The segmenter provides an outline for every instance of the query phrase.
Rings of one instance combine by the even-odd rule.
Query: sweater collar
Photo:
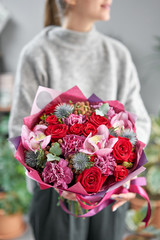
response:
[[[79,48],[84,49],[94,47],[97,43],[97,36],[99,32],[96,29],[95,23],[94,25],[93,23],[91,30],[87,32],[81,32],[69,29],[66,29],[59,26],[54,26],[53,30],[51,35],[57,39],[59,43],[65,46],[73,48]]]

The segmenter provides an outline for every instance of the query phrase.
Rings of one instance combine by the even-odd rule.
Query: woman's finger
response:
[[[111,197],[111,199],[119,201],[119,200],[126,201],[130,201],[130,200],[135,198],[136,197],[136,193],[129,192],[127,193],[117,194],[113,194]]]
[[[74,201],[77,201],[76,196],[76,194],[75,193],[71,193],[66,191],[63,191],[61,195],[63,197],[66,199]]]
[[[124,201],[120,200],[121,201],[116,201],[116,203],[114,205],[113,203],[112,210],[114,212],[121,206],[127,202],[128,201]]]
[[[77,201],[76,194],[75,193],[71,193],[66,191],[63,191],[61,195],[63,198],[74,201]],[[58,192],[59,194],[59,190],[57,188],[53,188]]]
[[[127,189],[131,188],[130,187],[130,181],[127,181],[124,185],[123,183],[123,187]]]

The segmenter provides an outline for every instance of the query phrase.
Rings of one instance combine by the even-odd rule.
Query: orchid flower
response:
[[[112,149],[115,143],[117,142],[118,138],[110,138],[109,140],[109,132],[108,128],[104,125],[100,125],[97,129],[97,135],[92,136],[92,134],[91,132],[85,140],[83,144],[83,149],[82,149],[79,151],[91,155],[94,154],[101,156],[105,156],[112,152],[113,151]]]
[[[42,125],[36,125],[33,129],[32,131],[25,125],[22,126],[22,131],[21,135],[22,143],[25,149],[27,150],[36,151],[34,150],[44,149],[49,143],[51,139],[51,135],[47,136],[44,133],[44,132],[47,127],[48,126]]]
[[[132,113],[130,113],[126,111],[118,113],[114,116],[113,117],[111,120],[111,125],[115,128],[115,132],[116,131],[118,135],[120,134],[122,130],[127,129],[133,130],[135,132],[136,128],[135,130],[135,126],[136,116]]]

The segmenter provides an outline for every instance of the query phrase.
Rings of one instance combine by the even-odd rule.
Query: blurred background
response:
[[[103,33],[119,40],[127,46],[131,53],[138,72],[141,85],[141,94],[146,107],[152,119],[152,132],[149,144],[146,149],[146,152],[149,162],[146,166],[147,170],[145,174],[148,184],[146,189],[152,201],[152,218],[149,227],[144,230],[140,222],[144,215],[146,210],[145,202],[139,198],[132,202],[126,218],[126,232],[124,237],[129,240],[160,239],[160,189],[159,185],[160,181],[160,95],[160,29],[160,1],[158,0],[136,0],[132,1],[124,0],[114,0],[112,5],[111,14],[111,20],[108,22],[96,22],[96,29]],[[31,230],[27,223],[27,213],[29,204],[32,196],[26,191],[24,169],[14,160],[6,140],[8,136],[8,119],[10,108],[12,101],[12,91],[15,75],[18,59],[23,46],[31,40],[43,28],[44,6],[45,0],[0,0],[0,172],[0,232],[0,239],[33,239]],[[5,212],[13,217],[18,214],[19,222],[13,227],[15,236],[11,236],[11,233],[4,233],[4,226],[9,226],[3,218],[3,224],[1,224],[1,219]],[[19,212],[22,212],[22,219],[20,219]],[[4,198],[4,191],[8,193]],[[17,234],[15,229],[18,225]],[[4,173],[4,169],[8,171]],[[6,238],[2,237],[5,234]]]

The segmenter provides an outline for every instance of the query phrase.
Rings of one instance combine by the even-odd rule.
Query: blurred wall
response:
[[[155,36],[160,36],[160,30],[159,26],[160,20],[160,0],[136,0],[132,1],[126,0],[113,0],[113,4],[111,10],[111,20],[108,22],[97,22],[96,24],[99,31],[116,38],[123,42],[130,50],[134,61],[136,65],[141,83],[141,95],[150,114],[157,114],[160,109],[160,96],[159,92],[160,86],[160,53],[159,56],[159,60],[157,54],[152,50],[156,44]],[[5,67],[5,71],[13,72],[15,74],[18,58],[22,47],[38,33],[43,27],[43,13],[45,0],[0,0],[8,9],[11,15],[11,19],[0,37],[0,47],[3,54],[3,59]]]

